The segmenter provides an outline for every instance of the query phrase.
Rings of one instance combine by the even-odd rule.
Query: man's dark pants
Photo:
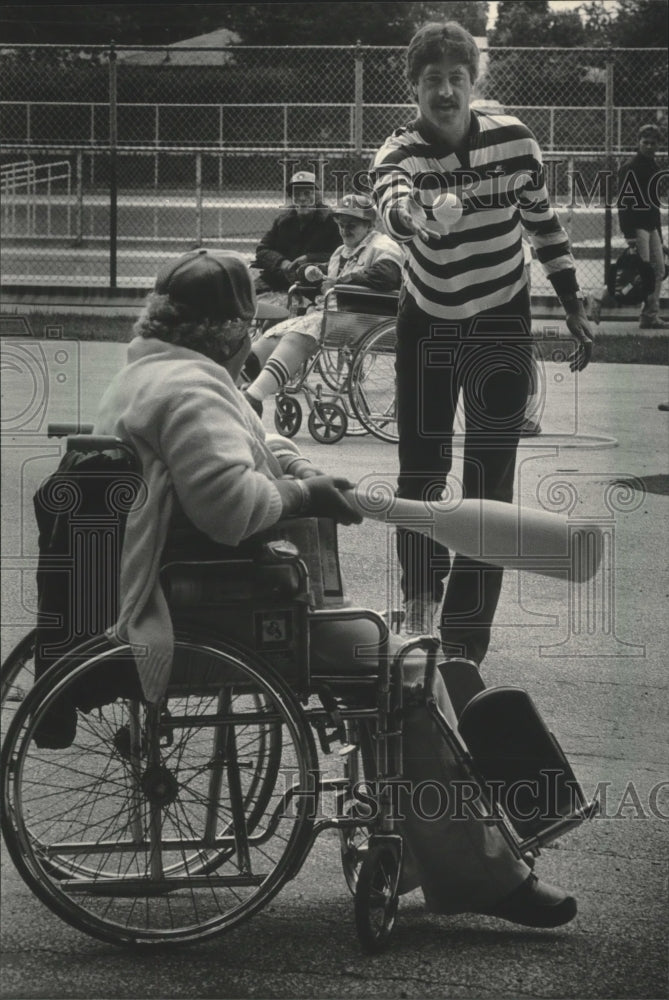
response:
[[[528,290],[524,290],[509,303],[466,321],[450,323],[425,314],[406,291],[401,292],[397,329],[397,388],[400,468],[397,496],[410,499],[439,500],[452,464],[454,421],[459,394],[463,395],[465,431],[462,492],[465,499],[482,498],[508,502],[512,501],[517,447],[530,384],[532,365],[530,306]],[[419,597],[439,601],[444,593],[443,577],[450,573],[446,586],[441,625],[442,644],[447,655],[463,655],[480,664],[486,652],[501,588],[503,570],[454,553],[421,534],[401,527],[395,538],[402,574],[402,588],[405,598]]]

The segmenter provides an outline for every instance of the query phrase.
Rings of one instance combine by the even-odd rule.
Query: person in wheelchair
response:
[[[246,397],[258,414],[262,416],[262,403],[267,396],[275,393],[291,380],[305,361],[317,351],[320,341],[324,294],[336,284],[354,284],[382,292],[398,291],[401,283],[402,250],[394,241],[374,228],[376,212],[371,199],[363,195],[349,194],[341,199],[334,213],[343,243],[331,255],[325,274],[319,268],[303,264],[295,277],[306,284],[312,283],[319,294],[315,308],[304,315],[290,318],[271,327],[253,346],[244,371],[245,376],[253,381],[245,388]]]
[[[94,434],[115,436],[132,445],[139,456],[147,489],[145,501],[128,513],[121,563],[119,616],[112,632],[146,654],[135,658],[146,701],[159,703],[168,685],[174,646],[173,624],[158,573],[164,553],[171,546],[206,545],[209,560],[221,552],[238,552],[259,533],[289,516],[323,516],[349,526],[362,520],[343,492],[350,484],[314,468],[291,441],[269,435],[235,383],[250,348],[249,326],[257,308],[252,277],[242,257],[232,251],[199,250],[189,252],[163,268],[136,323],[126,366],[115,376],[100,401]],[[576,913],[576,901],[563,890],[541,883],[496,827],[467,813],[432,820],[411,814],[405,822],[408,861],[404,869],[402,891],[421,886],[431,913],[476,912],[535,927],[555,927],[570,921]],[[313,672],[341,663],[363,670],[380,632],[369,619],[334,621],[314,615],[310,643]],[[403,752],[408,780],[450,783],[464,776],[455,755],[419,708],[405,715]],[[410,684],[425,673],[426,652],[417,648],[406,656],[406,680]],[[437,670],[432,691],[445,717],[456,725],[454,709]],[[403,643],[398,636],[391,636],[391,652]]]
[[[318,265],[327,262],[330,255],[342,240],[330,209],[320,199],[316,177],[313,172],[301,170],[292,175],[286,187],[286,193],[291,202],[290,206],[276,218],[256,248],[255,262],[261,273],[255,283],[256,293],[286,292],[297,279],[299,267],[309,263]]]

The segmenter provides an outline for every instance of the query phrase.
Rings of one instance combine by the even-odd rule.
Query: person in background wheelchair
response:
[[[316,177],[313,172],[301,170],[293,174],[286,187],[286,193],[293,203],[277,217],[256,248],[255,262],[261,273],[255,283],[256,293],[286,292],[297,279],[299,267],[308,263],[317,264],[325,263],[341,240],[331,209],[320,200]]]
[[[330,257],[326,273],[312,266],[302,265],[296,277],[305,284],[313,283],[319,294],[315,309],[302,316],[292,317],[271,327],[262,338],[254,343],[243,374],[252,380],[245,390],[248,401],[258,414],[262,416],[262,403],[267,396],[275,393],[291,380],[304,362],[318,350],[321,332],[323,295],[337,284],[354,284],[382,292],[391,292],[399,289],[401,282],[402,250],[392,239],[374,229],[376,212],[371,199],[363,195],[350,194],[345,196],[336,207],[334,215],[343,242]]]
[[[163,268],[135,325],[126,366],[115,376],[100,402],[94,433],[115,436],[132,445],[139,456],[147,489],[146,501],[128,514],[121,564],[120,609],[115,634],[147,652],[136,660],[145,698],[159,703],[169,680],[174,644],[172,622],[158,574],[163,554],[177,539],[181,549],[191,539],[194,548],[205,538],[209,560],[220,551],[240,550],[256,534],[290,516],[323,516],[348,526],[362,521],[343,493],[350,483],[316,470],[291,441],[269,435],[235,383],[250,349],[249,327],[257,308],[252,277],[242,258],[232,251],[191,251]],[[514,853],[498,829],[466,812],[433,820],[408,815],[404,830],[407,848],[402,891],[421,886],[431,913],[476,912],[535,927],[556,927],[570,921],[576,913],[576,900],[561,890],[540,882],[524,861]],[[462,776],[458,762],[435,728],[417,708],[405,717],[403,747],[407,779],[450,783]],[[368,620],[319,622],[316,614],[311,639],[312,671],[331,661],[361,664],[379,634]],[[433,693],[445,717],[455,726],[455,714],[442,679],[436,670]],[[407,655],[406,672],[420,678],[427,653],[418,648]],[[398,636],[390,636],[395,650],[403,643]]]

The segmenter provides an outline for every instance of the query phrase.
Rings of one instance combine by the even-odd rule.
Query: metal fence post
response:
[[[195,159],[195,184],[196,206],[196,238],[198,246],[202,246],[203,234],[203,203],[202,180],[202,153],[197,151]]]
[[[605,216],[604,249],[604,268],[603,281],[606,285],[612,254],[611,248],[612,240],[612,190],[613,150],[614,114],[614,66],[612,53],[609,48],[606,55],[605,98]]]
[[[353,126],[354,136],[354,148],[357,155],[361,155],[363,146],[363,96],[364,74],[364,58],[360,42],[358,41],[355,48],[354,59],[354,122]]]
[[[75,227],[75,242],[80,245],[83,241],[83,153],[78,149],[76,157],[76,204]]]
[[[109,259],[109,288],[117,288],[117,241],[118,231],[117,148],[117,56],[114,42],[110,44],[109,61],[109,186],[110,190]]]

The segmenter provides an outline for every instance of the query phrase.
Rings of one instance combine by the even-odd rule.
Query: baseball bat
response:
[[[597,571],[602,557],[603,537],[601,529],[591,522],[576,523],[561,515],[537,510],[516,504],[484,499],[463,499],[451,502],[442,501],[428,502],[398,498],[393,495],[389,485],[377,482],[366,486],[364,480],[344,495],[362,516],[423,533],[455,552],[499,567],[520,570],[581,583],[591,579]]]

